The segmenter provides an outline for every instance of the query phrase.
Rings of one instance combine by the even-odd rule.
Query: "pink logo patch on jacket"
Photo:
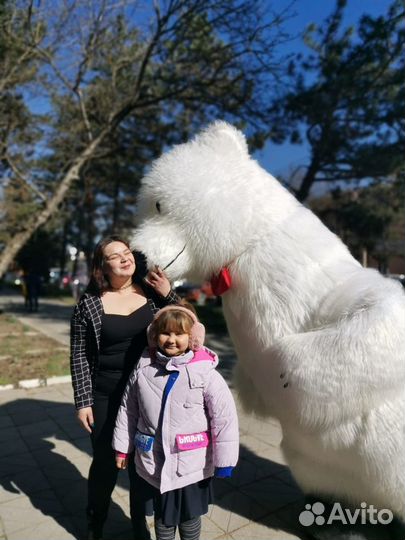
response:
[[[190,450],[207,447],[209,444],[209,436],[208,432],[197,432],[199,433],[187,434],[180,434],[176,435],[176,440],[177,446],[180,451]]]

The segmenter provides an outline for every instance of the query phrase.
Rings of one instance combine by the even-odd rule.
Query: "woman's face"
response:
[[[103,253],[104,257],[103,270],[106,275],[110,278],[115,277],[131,277],[134,273],[136,267],[134,257],[131,250],[123,243],[118,241],[115,241],[108,244],[104,249]]]

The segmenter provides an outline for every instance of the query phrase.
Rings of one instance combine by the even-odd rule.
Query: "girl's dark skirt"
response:
[[[161,494],[159,490],[142,478],[138,476],[137,483],[137,492],[141,494],[144,499],[145,508],[147,509],[147,515],[154,513],[156,519],[161,519],[164,525],[169,526],[174,526],[207,513],[209,504],[213,504],[214,498],[212,482],[212,478],[205,479],[193,484]],[[153,507],[154,512],[150,511]]]

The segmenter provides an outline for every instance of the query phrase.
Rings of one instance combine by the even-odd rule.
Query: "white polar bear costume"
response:
[[[403,520],[405,515],[405,296],[399,284],[380,275],[377,271],[361,267],[337,236],[330,232],[313,213],[298,202],[285,188],[250,157],[244,135],[226,122],[215,122],[188,143],[177,146],[157,159],[143,180],[139,196],[139,225],[134,238],[135,247],[146,254],[149,266],[168,266],[166,273],[170,279],[186,277],[193,281],[208,279],[226,266],[232,276],[232,286],[223,296],[224,315],[238,356],[236,379],[241,399],[247,408],[279,419],[283,433],[282,449],[294,476],[304,492],[322,494],[358,505],[362,502],[391,510]]]

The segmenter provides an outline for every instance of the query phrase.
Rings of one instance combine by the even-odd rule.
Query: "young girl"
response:
[[[145,349],[137,367],[131,376],[118,413],[113,439],[117,468],[126,468],[127,456],[135,448],[135,463],[138,474],[144,481],[143,492],[146,498],[153,498],[155,513],[155,528],[157,540],[173,540],[178,525],[181,540],[199,540],[201,530],[201,516],[207,512],[212,499],[211,479],[214,475],[220,477],[230,476],[238,460],[239,442],[237,413],[231,393],[223,378],[215,369],[218,363],[217,355],[203,345],[205,330],[192,311],[185,307],[174,305],[165,307],[157,313],[148,329],[149,348]]]

